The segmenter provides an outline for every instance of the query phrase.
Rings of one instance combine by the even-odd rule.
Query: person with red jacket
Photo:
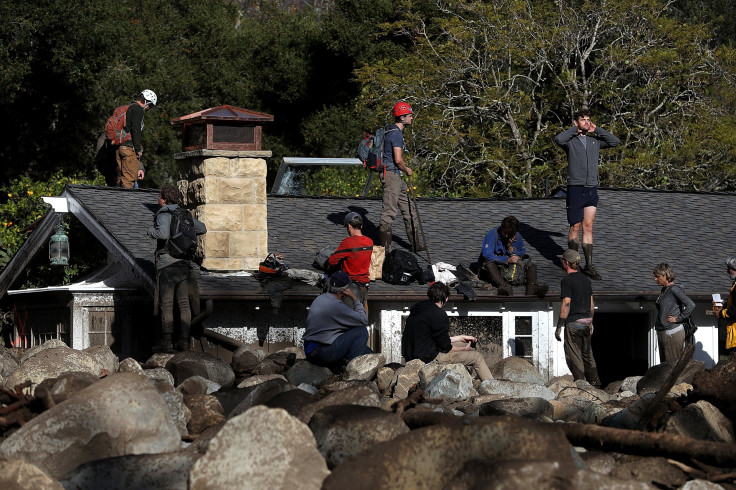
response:
[[[351,287],[355,295],[367,310],[367,291],[370,281],[369,272],[373,247],[373,241],[362,234],[363,219],[358,212],[349,212],[343,220],[349,236],[343,240],[337,249],[330,257],[328,261],[330,269],[338,269],[346,272],[352,282]]]

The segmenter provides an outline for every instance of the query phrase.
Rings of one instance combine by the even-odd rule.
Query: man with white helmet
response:
[[[140,159],[142,155],[142,132],[144,124],[144,112],[157,104],[157,95],[152,91],[147,89],[142,91],[137,101],[130,104],[126,112],[126,120],[124,131],[126,135],[116,153],[117,169],[117,187],[134,188],[137,180],[142,180],[144,176],[144,168]]]
[[[415,253],[425,249],[419,242],[418,230],[413,222],[417,216],[416,210],[410,203],[407,192],[407,184],[402,177],[402,172],[411,177],[413,171],[406,164],[403,157],[404,149],[404,143],[403,130],[413,122],[413,110],[407,102],[397,102],[392,109],[395,123],[386,127],[386,132],[384,140],[383,161],[387,169],[381,178],[383,189],[383,203],[379,225],[379,240],[388,255],[392,240],[392,223],[400,210],[405,224],[406,233]]]

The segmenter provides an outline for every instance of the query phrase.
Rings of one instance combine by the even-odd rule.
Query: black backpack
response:
[[[165,250],[173,257],[179,259],[191,260],[194,256],[197,248],[197,238],[194,226],[194,220],[190,213],[186,208],[178,207],[171,212],[172,218],[171,217],[170,233],[165,245]]]
[[[382,279],[387,283],[396,285],[403,284],[407,284],[415,280],[421,284],[425,283],[426,277],[424,272],[419,264],[418,259],[415,255],[410,252],[400,249],[393,249],[384,262]]]
[[[385,174],[386,168],[383,162],[384,139],[386,134],[393,131],[399,131],[396,127],[389,129],[389,125],[378,129],[372,134],[368,134],[360,143],[357,151],[357,155],[367,169]]]

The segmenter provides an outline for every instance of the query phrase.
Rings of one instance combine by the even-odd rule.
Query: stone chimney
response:
[[[221,106],[172,120],[172,125],[183,125],[183,152],[175,155],[179,172],[178,186],[184,198],[184,206],[195,211],[196,217],[207,225],[208,232],[202,239],[203,267],[209,270],[224,271],[255,270],[268,252],[266,181],[267,167],[265,158],[271,157],[271,151],[261,151],[261,127],[255,123],[274,120],[272,116],[229,106]]]

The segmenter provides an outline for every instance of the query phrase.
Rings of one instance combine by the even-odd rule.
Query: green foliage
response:
[[[4,268],[26,239],[29,232],[43,218],[49,206],[42,201],[43,196],[59,196],[66,184],[87,184],[100,185],[104,184],[102,177],[98,175],[95,180],[88,180],[79,176],[66,177],[59,171],[45,181],[35,181],[25,176],[14,179],[7,185],[0,189],[0,254],[0,268]],[[84,256],[82,254],[78,263],[67,268],[63,267],[57,267],[65,270],[61,272],[62,276],[73,277],[81,271],[86,270]],[[28,273],[36,272],[29,268]]]

